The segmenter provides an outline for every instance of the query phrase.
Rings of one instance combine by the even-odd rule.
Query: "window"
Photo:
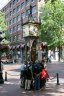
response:
[[[26,0],[26,5],[28,5],[30,3],[29,0]]]
[[[12,7],[12,3],[10,3],[10,9]]]
[[[18,38],[18,40],[21,40],[21,35],[19,33]]]
[[[33,17],[35,21],[38,21],[37,17]]]
[[[8,10],[8,7],[6,5],[5,12]]]
[[[12,36],[11,35],[10,42],[13,42]]]
[[[17,6],[17,12],[20,11],[20,6],[21,5]]]
[[[10,16],[12,16],[12,11],[10,11]]]
[[[36,11],[36,6],[33,6],[32,9],[32,14],[35,13],[36,13],[37,9]]]
[[[13,0],[13,6],[16,2],[16,0]]]
[[[8,22],[7,20],[6,25],[9,26],[9,21]]]
[[[9,22],[10,26],[12,23],[12,18]]]
[[[21,16],[24,20],[25,16],[25,13],[23,12],[22,14],[21,12]]]
[[[33,2],[36,0],[31,0]]]
[[[19,24],[18,23],[17,28],[18,31],[21,30],[21,25]]]
[[[5,18],[6,20],[6,16],[5,14]]]
[[[16,17],[13,18],[13,23],[16,23]]]
[[[9,9],[8,5],[6,9],[8,9],[6,11],[10,10]]]
[[[5,19],[8,19],[9,15],[8,13],[6,16],[5,14]]]
[[[13,36],[13,41],[16,41],[16,36]]]
[[[2,11],[5,12],[4,8]]]
[[[13,32],[16,32],[16,26],[13,27]]]
[[[5,8],[5,13],[7,10],[7,8]]]
[[[21,9],[25,8],[24,7],[24,1],[21,5]]]
[[[20,21],[21,17],[20,19],[20,15],[17,16],[17,21]]]
[[[11,29],[10,27],[10,33],[14,32],[13,31],[12,27]]]
[[[13,12],[14,15],[16,11],[16,10],[14,7]]]
[[[27,10],[26,11],[26,15],[27,17],[29,13],[30,15],[30,9],[29,9]]]
[[[18,3],[20,0],[17,0]]]

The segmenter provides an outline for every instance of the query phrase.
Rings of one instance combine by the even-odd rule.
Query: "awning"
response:
[[[17,46],[12,46],[12,49],[15,49],[16,47]]]
[[[12,46],[8,47],[11,49],[12,49]]]
[[[10,49],[15,49],[17,47],[15,46],[10,46]]]
[[[20,48],[24,48],[25,44],[21,44],[20,47]]]
[[[16,47],[17,49],[20,48],[20,45],[17,45]]]
[[[16,49],[23,48],[24,48],[25,44],[20,44],[22,45],[10,46],[10,49],[15,49],[16,47]]]
[[[19,49],[20,48],[24,48],[25,44],[20,44],[22,45],[16,45],[16,48]]]

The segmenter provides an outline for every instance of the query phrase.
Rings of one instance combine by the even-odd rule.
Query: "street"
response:
[[[53,77],[57,74],[55,73],[58,73],[60,78],[64,78],[64,63],[60,63],[60,64],[57,62],[55,63],[51,62],[53,63],[48,63],[47,66],[48,71],[50,76]],[[21,64],[9,64],[11,65],[7,64],[9,65],[4,65],[4,70],[7,71],[11,71],[12,73],[12,71],[16,72],[20,72],[20,70]]]
[[[55,65],[55,63],[49,64],[51,63],[47,64],[48,71],[50,76],[54,77],[56,74],[57,73],[58,73],[60,78],[64,78],[64,63],[58,63],[58,61]]]
[[[59,77],[63,77],[58,79],[60,79],[60,85],[57,85],[57,81],[55,77],[54,79],[48,81],[46,84],[46,88],[44,90],[44,88],[40,90],[36,91],[38,90],[34,91],[35,90],[28,91],[20,87],[20,66],[22,65],[18,64],[20,65],[16,64],[12,65],[13,64],[9,65],[4,65],[4,72],[3,70],[4,76],[3,74],[4,78],[4,79],[5,80],[5,71],[7,71],[8,75],[7,73],[7,80],[8,81],[4,81],[4,83],[5,84],[1,84],[0,87],[0,96],[64,96],[64,76],[63,75]],[[62,63],[61,65],[57,64],[51,64],[53,65],[49,64],[48,65],[48,70],[50,77],[53,77],[57,72],[61,72],[60,73],[63,74],[62,72],[64,72],[64,71],[60,71],[63,70],[64,70],[64,69],[63,65],[64,66]]]

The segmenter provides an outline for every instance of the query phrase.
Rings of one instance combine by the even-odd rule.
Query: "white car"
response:
[[[13,63],[13,60],[11,59],[2,59],[1,62],[5,64],[9,63]]]

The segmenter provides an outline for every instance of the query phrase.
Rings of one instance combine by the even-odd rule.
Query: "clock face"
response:
[[[38,32],[38,30],[36,26],[32,25],[27,25],[29,26],[25,25],[23,27],[23,37],[31,35],[33,36],[37,36]]]
[[[37,27],[33,26],[30,27],[30,32],[31,32],[35,35],[36,34],[38,30]]]
[[[29,34],[29,29],[27,25],[24,25],[23,28],[23,37],[30,35]]]

